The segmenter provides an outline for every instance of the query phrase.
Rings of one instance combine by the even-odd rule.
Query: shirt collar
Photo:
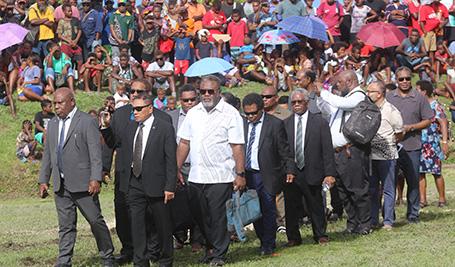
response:
[[[403,98],[408,97],[412,97],[412,98],[416,97],[417,93],[417,91],[415,89],[411,88],[410,91],[410,93],[406,96]],[[394,90],[393,95],[395,97],[403,97],[399,94],[398,90],[399,90],[398,88]]]
[[[127,10],[126,13],[123,15],[127,16],[131,16],[131,15]],[[123,14],[119,12],[121,11],[117,10],[116,9],[115,14],[119,14],[121,15]]]
[[[153,112],[149,118],[148,118],[143,122],[142,123],[144,126],[145,127],[151,128],[150,127],[152,124],[154,119]]]
[[[188,114],[184,112],[182,107],[181,109],[180,107],[179,112],[179,116],[185,116]]]
[[[308,117],[308,111],[309,110],[305,111],[306,112],[301,115],[296,114],[298,113],[294,113],[296,119],[298,120],[299,118],[306,119],[304,118]]]
[[[210,114],[211,113],[215,111],[213,110],[218,110],[219,112],[223,112],[224,105],[226,104],[226,103],[222,97],[221,97],[220,101],[217,104],[213,109],[208,112],[207,111],[204,107],[202,103],[202,100],[196,107],[201,110],[206,112]]]
[[[71,112],[63,119],[58,118],[60,119],[58,120],[65,120],[65,121],[69,119],[72,119],[73,118],[75,113],[76,113],[77,109],[76,105]]]
[[[264,122],[265,115],[265,111],[262,111],[262,113],[261,117],[258,121],[254,122],[252,122],[248,121],[248,124],[251,125],[257,125]]]

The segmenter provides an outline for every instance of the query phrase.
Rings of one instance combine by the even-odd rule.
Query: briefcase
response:
[[[233,232],[235,230],[240,241],[246,241],[246,236],[243,227],[258,220],[262,216],[260,208],[260,203],[258,195],[256,191],[251,189],[241,193],[238,191],[234,192],[231,199],[229,199],[226,203],[227,226],[229,231]]]

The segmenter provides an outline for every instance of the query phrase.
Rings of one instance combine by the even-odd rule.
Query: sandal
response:
[[[438,206],[439,208],[443,208],[443,207],[447,206],[447,202],[445,201],[443,202],[438,202]]]
[[[423,208],[428,206],[428,204],[425,200],[425,202],[420,202],[420,208]]]

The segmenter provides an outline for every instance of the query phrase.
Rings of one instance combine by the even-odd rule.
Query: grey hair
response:
[[[202,84],[204,82],[212,82],[216,83],[218,89],[220,89],[221,85],[221,81],[220,80],[217,76],[213,75],[206,75],[208,76],[203,76],[200,83]]]
[[[292,98],[294,95],[299,94],[303,94],[303,97],[305,101],[309,101],[309,93],[306,89],[300,88],[296,88],[298,89],[293,90],[290,95],[289,98],[289,106],[291,106]]]
[[[406,71],[410,74],[412,74],[412,73],[411,69],[405,66],[401,66],[397,68],[395,72],[396,76],[399,72]]]
[[[385,84],[383,81],[377,80],[378,81],[371,82],[369,86],[371,85],[375,85],[379,87],[378,88],[381,94],[385,96],[386,91]]]

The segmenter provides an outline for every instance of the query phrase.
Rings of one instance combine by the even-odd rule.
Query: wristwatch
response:
[[[242,172],[236,172],[236,175],[241,177],[245,178],[245,172],[244,171]]]

